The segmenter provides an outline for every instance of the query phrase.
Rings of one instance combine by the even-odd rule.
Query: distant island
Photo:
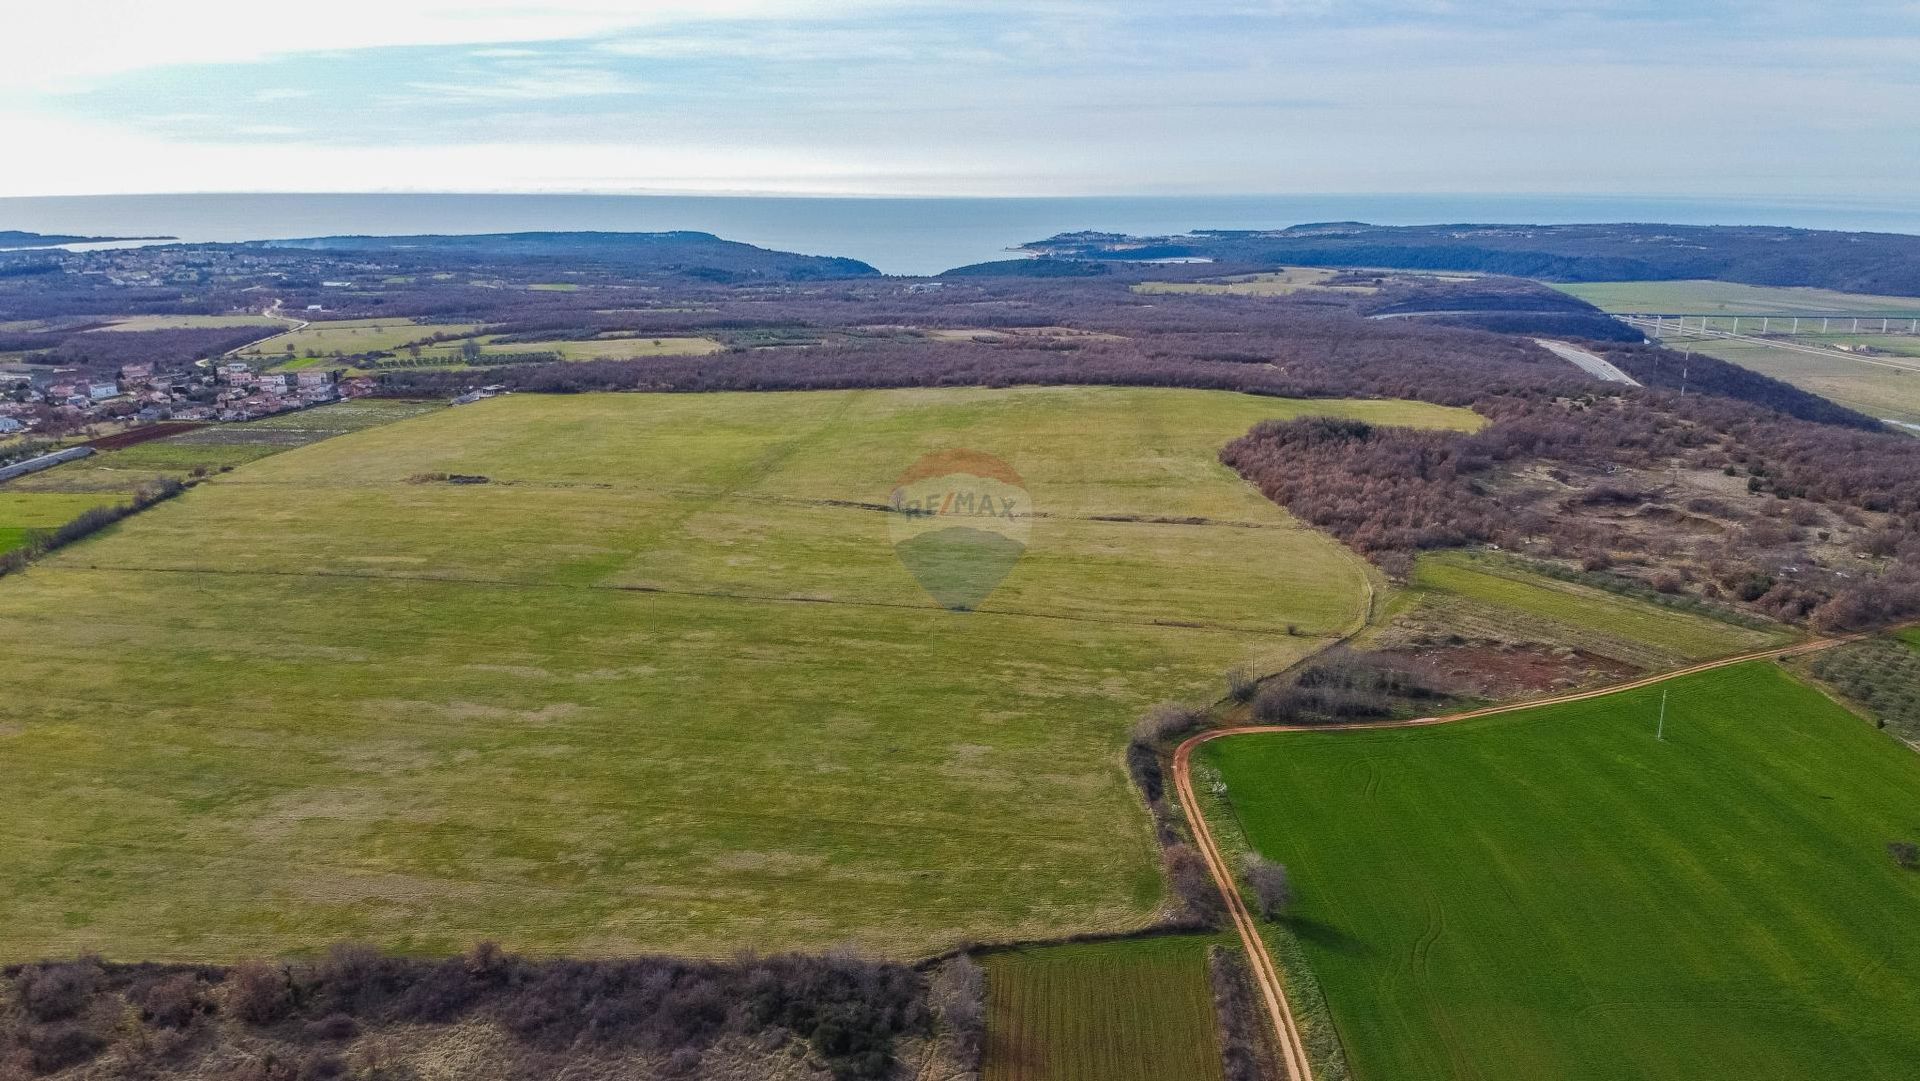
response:
[[[112,236],[89,236],[40,233],[16,230],[0,230],[0,249],[41,248],[80,243],[99,243],[129,241],[161,241],[178,239],[171,236],[144,236],[134,237]]]

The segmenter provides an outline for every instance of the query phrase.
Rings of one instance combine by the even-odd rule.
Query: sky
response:
[[[1165,3],[1106,0],[333,0],[298,4],[205,0],[3,0],[7,44],[0,70],[0,195],[215,191],[628,191],[887,195],[1042,195],[1405,192],[1920,198],[1920,0],[1828,4],[1699,0],[1187,0]]]

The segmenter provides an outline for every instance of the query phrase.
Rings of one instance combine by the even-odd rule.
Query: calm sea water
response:
[[[1007,248],[1064,231],[1090,229],[1141,234],[1175,234],[1197,228],[1273,228],[1313,221],[1356,220],[1382,224],[1481,222],[1567,223],[1628,221],[1685,224],[1763,224],[1835,229],[1920,233],[1920,206],[1810,199],[1765,202],[1709,199],[1518,196],[1305,195],[1213,197],[1100,197],[951,199],[509,194],[222,194],[0,198],[0,228],[83,235],[173,235],[189,241],[229,241],[341,234],[475,233],[538,230],[698,230],[775,249],[859,258],[889,273],[922,274],[1007,256]]]

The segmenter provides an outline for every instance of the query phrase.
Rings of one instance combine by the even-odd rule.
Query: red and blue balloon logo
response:
[[[955,611],[974,610],[1000,585],[1026,550],[1033,515],[1024,481],[1005,461],[991,455],[969,450],[940,451],[921,458],[900,476],[889,498],[889,529],[897,557],[930,596],[942,606]]]

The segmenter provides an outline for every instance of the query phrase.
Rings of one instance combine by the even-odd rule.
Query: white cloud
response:
[[[417,81],[407,84],[408,90],[435,98],[438,104],[519,101],[554,101],[572,98],[645,93],[647,84],[606,70],[566,66],[555,66],[516,73],[508,77],[472,82]]]
[[[1920,102],[1920,68],[1907,61],[1919,26],[1883,21],[1878,38],[1823,24],[1782,34],[1777,4],[1714,36],[1667,33],[1659,20],[1704,19],[1721,0],[1663,6],[1644,0],[1561,0],[1536,19],[1518,18],[1520,0],[1358,0],[1337,6],[1308,0],[1200,0],[1180,8],[1097,0],[671,0],[659,3],[565,0],[341,0],[323,10],[186,0],[164,5],[70,0],[7,17],[18,64],[0,68],[0,145],[41,147],[33,169],[0,172],[0,192],[239,190],[743,190],[812,193],[990,194],[1354,190],[1910,193]],[[92,94],[60,97],[30,77],[72,67],[100,84]],[[290,52],[310,53],[257,68],[193,66]],[[419,55],[365,50],[401,44],[437,47]],[[188,62],[181,70],[126,75],[127,68]]]
[[[289,53],[410,45],[452,45],[554,41],[688,22],[818,16],[902,6],[902,0],[553,0],[330,0],[326,3],[257,3],[252,0],[62,0],[48,3],[8,0],[4,21],[9,46],[6,64],[0,64],[0,92],[72,87],[101,76],[163,65],[254,61]]]

